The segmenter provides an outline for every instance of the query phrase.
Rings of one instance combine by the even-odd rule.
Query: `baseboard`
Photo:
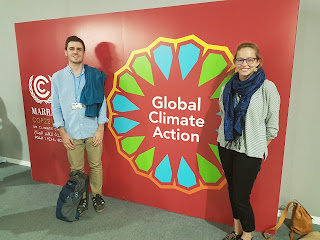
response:
[[[313,224],[320,225],[320,217],[312,216],[311,216],[313,219]],[[278,210],[278,217],[280,217],[283,211],[284,210]],[[291,211],[290,214],[288,214],[286,218],[289,219],[291,219]]]
[[[0,156],[0,162],[7,162],[16,164],[26,166],[31,167],[31,165],[30,161],[26,161],[22,160],[14,159]]]

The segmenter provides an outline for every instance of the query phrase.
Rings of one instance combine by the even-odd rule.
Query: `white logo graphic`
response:
[[[48,74],[49,79],[49,80],[47,78],[43,76],[37,76],[33,81],[33,75],[32,75],[29,80],[29,90],[31,95],[36,102],[41,104],[43,102],[47,103],[45,104],[50,104],[51,102],[51,100],[50,91],[49,91],[45,89],[41,88],[41,85],[44,85],[49,83],[49,81],[50,79],[50,82],[52,81],[50,76]]]

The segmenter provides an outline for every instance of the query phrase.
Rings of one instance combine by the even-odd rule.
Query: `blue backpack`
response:
[[[84,193],[86,193],[86,199],[88,203],[89,189],[89,179],[88,175],[80,171],[72,171],[69,175],[70,177],[66,184],[62,188],[60,192],[59,197],[57,201],[56,212],[56,217],[61,220],[71,222],[79,219],[80,213],[78,207]]]

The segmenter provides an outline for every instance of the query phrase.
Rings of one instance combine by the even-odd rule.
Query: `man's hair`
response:
[[[76,36],[71,36],[67,38],[65,44],[65,50],[67,50],[68,44],[68,43],[72,41],[76,42],[80,42],[83,46],[83,50],[85,51],[85,45],[83,41],[83,40]]]

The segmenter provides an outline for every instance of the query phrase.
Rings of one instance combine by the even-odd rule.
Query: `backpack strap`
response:
[[[87,204],[89,201],[89,176],[83,172],[79,172],[78,175],[78,176],[82,178],[84,182],[84,192],[86,197],[85,197]],[[87,206],[88,208],[88,205]]]
[[[288,210],[291,204],[295,202],[293,201],[291,201],[286,207],[282,214],[281,215],[277,224],[273,227],[267,230],[263,233],[264,238],[270,240],[274,240],[274,239],[269,237],[266,235],[268,231],[270,231],[277,230],[283,223],[285,219],[288,212]]]
[[[77,179],[79,184],[78,189],[79,187],[78,192],[81,189],[80,193],[81,192],[86,194],[85,197],[87,204],[89,201],[89,176],[85,173],[81,171],[73,171],[69,173],[70,179]],[[80,178],[81,180],[81,181],[79,180]]]

